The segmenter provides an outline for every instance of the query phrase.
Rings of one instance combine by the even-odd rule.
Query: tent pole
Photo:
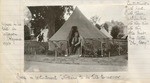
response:
[[[110,50],[109,52],[109,59],[110,57]]]
[[[57,47],[55,43],[55,56],[54,60],[56,61],[57,55]]]
[[[56,62],[57,54],[57,50],[55,50],[55,58],[54,58]]]
[[[101,55],[103,58],[103,50],[102,41],[101,44]]]
[[[82,57],[82,41],[81,44],[80,43],[81,46],[81,50],[80,48],[81,54]]]
[[[69,55],[69,41],[67,41],[67,53],[66,51],[68,57]]]

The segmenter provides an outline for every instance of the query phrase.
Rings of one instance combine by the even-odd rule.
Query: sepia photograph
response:
[[[26,6],[24,9],[24,71],[27,72],[113,72],[128,71],[128,41],[127,28],[126,9],[126,5],[81,5],[77,6],[71,5],[62,5],[58,6]]]

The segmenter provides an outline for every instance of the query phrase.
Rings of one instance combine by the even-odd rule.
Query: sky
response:
[[[97,23],[101,24],[106,22],[107,21],[111,21],[112,20],[116,21],[120,21],[126,24],[125,9],[125,5],[92,5],[94,6],[88,5],[81,5],[77,6],[82,13],[89,19],[93,16],[95,16],[95,15],[100,17],[101,18],[99,22]],[[66,20],[69,16],[65,16]],[[75,5],[74,8],[76,7]]]

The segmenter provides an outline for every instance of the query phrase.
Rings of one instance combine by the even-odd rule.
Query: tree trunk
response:
[[[48,31],[49,29],[48,34],[48,39],[50,39],[55,33],[55,17],[56,17],[54,12],[52,8],[48,11],[52,14],[50,14],[46,17],[48,17],[46,20],[46,21],[48,25]]]
[[[48,31],[49,29],[48,34],[48,39],[52,37],[55,33],[55,19],[53,17],[53,19],[49,21],[48,26]]]

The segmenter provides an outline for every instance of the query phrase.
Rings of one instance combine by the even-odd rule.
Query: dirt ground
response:
[[[126,71],[127,69],[127,64],[128,60],[126,59],[127,55],[116,56],[108,57],[94,57],[96,58],[89,57],[79,57],[76,55],[64,57],[58,57],[56,58],[51,56],[41,55],[25,55],[25,65],[24,70],[28,72],[36,71],[43,72],[95,72],[108,71],[112,72],[110,71]]]

